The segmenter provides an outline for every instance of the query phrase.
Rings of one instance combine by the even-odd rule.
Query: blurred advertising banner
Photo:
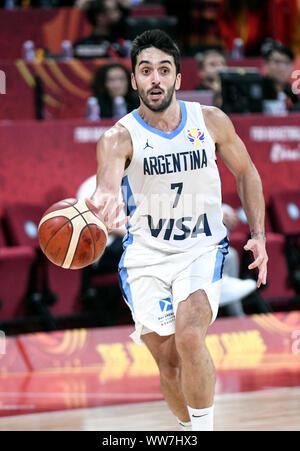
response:
[[[101,378],[119,378],[125,375],[133,377],[158,375],[156,364],[145,346],[140,346],[133,342],[129,337],[133,330],[133,325],[107,328],[67,330],[47,333],[26,334],[18,338],[18,343],[22,350],[23,356],[33,371],[40,371],[60,369],[74,371],[85,368],[98,368]],[[253,315],[241,318],[220,318],[209,328],[206,342],[218,370],[244,369],[251,368],[273,368],[284,365],[300,367],[300,312],[295,311],[282,313]]]
[[[122,326],[110,328],[81,329],[21,335],[15,338],[7,338],[6,354],[0,356],[0,416],[56,410],[72,409],[128,403],[146,402],[162,400],[158,370],[155,362],[146,347],[135,344],[129,337],[133,330],[133,326]],[[300,361],[300,311],[284,313],[255,315],[243,318],[218,318],[209,329],[206,341],[217,370],[216,394],[230,393],[257,390],[267,387],[286,387],[299,385]]]

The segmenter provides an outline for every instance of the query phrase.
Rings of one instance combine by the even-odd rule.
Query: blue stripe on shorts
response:
[[[216,257],[214,272],[212,282],[213,283],[221,279],[222,277],[224,263],[225,257],[228,253],[229,241],[227,235],[219,244],[220,247],[217,252]]]

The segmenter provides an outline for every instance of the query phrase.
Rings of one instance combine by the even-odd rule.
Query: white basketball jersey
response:
[[[201,106],[197,103],[180,101],[182,120],[178,127],[171,133],[167,133],[154,128],[145,122],[135,110],[121,119],[119,123],[128,129],[132,139],[133,147],[133,153],[130,165],[126,168],[122,182],[123,196],[130,216],[127,239],[131,243],[136,242],[153,249],[169,252],[192,251],[220,243],[227,234],[223,221],[223,216],[221,206],[221,186],[218,168],[216,162],[215,145],[205,125]]]

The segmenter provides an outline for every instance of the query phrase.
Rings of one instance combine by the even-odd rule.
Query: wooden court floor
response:
[[[57,412],[13,416],[0,419],[0,431],[111,431],[179,431],[176,421],[164,401],[159,401],[146,403],[126,404],[114,406],[89,408]],[[217,395],[215,399],[215,431],[300,431],[300,387],[270,389],[241,393]]]

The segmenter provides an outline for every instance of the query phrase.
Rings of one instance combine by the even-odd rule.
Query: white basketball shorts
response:
[[[146,333],[155,332],[163,337],[175,333],[175,326],[176,314],[179,302],[186,300],[190,294],[200,289],[205,291],[209,301],[212,312],[211,324],[217,316],[221,291],[222,273],[225,256],[228,252],[228,241],[226,237],[219,245],[211,246],[204,249],[193,260],[190,253],[182,253],[166,254],[162,252],[153,252],[135,245],[126,247],[119,264],[119,282],[124,299],[130,308],[135,325],[135,332],[129,336],[138,344],[144,345],[141,336]],[[137,262],[141,261],[141,254],[145,265],[141,266]]]

